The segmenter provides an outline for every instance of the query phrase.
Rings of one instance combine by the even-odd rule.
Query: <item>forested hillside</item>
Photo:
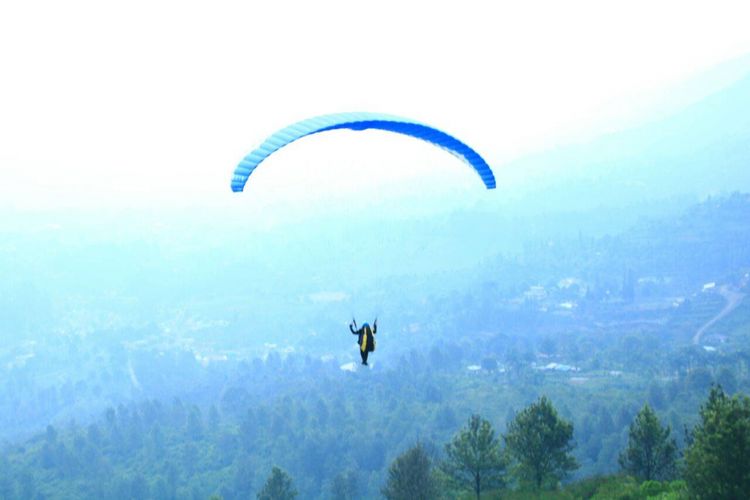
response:
[[[52,345],[21,344],[4,353],[5,378],[0,390],[5,427],[36,429],[31,439],[6,438],[0,461],[0,496],[4,498],[207,498],[214,493],[226,498],[248,498],[261,490],[274,465],[289,473],[301,498],[329,498],[342,490],[354,498],[379,496],[394,460],[417,443],[424,443],[438,462],[444,459],[444,448],[475,413],[488,421],[500,436],[523,410],[545,395],[563,420],[572,423],[572,455],[578,465],[564,482],[620,471],[619,457],[628,446],[629,428],[646,403],[674,437],[680,458],[691,442],[685,431],[695,428],[712,384],[720,384],[727,394],[750,393],[750,303],[745,299],[750,269],[750,196],[737,194],[705,200],[677,218],[644,221],[625,233],[605,237],[530,242],[522,256],[496,256],[466,290],[424,297],[399,321],[383,318],[371,369],[357,367],[354,339],[341,327],[338,350],[308,340],[295,350],[269,344],[263,357],[228,351],[227,336],[189,342],[147,326],[92,333],[85,338],[62,336]],[[198,350],[214,342],[212,358]],[[521,487],[509,475],[507,488]],[[45,375],[32,378],[30,369]],[[584,488],[585,482],[566,486]]]

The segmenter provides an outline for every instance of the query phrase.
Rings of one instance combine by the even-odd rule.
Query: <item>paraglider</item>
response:
[[[235,169],[230,186],[235,193],[243,191],[250,176],[261,163],[276,151],[297,140],[307,136],[337,129],[348,129],[359,131],[374,129],[396,133],[422,140],[444,149],[458,158],[475,170],[487,189],[494,189],[496,185],[494,174],[485,160],[473,149],[458,139],[434,127],[409,119],[375,113],[340,113],[315,117],[292,124],[271,135],[258,147],[242,159]],[[367,364],[369,353],[375,350],[375,335],[377,331],[377,318],[372,327],[366,322],[358,329],[354,319],[349,326],[351,333],[358,336],[358,343],[363,366]]]
[[[278,131],[266,139],[261,145],[246,156],[236,167],[230,186],[234,192],[243,191],[250,175],[267,157],[288,144],[306,136],[336,129],[350,129],[359,131],[369,129],[377,129],[401,134],[420,139],[442,148],[459,158],[474,169],[488,189],[494,189],[496,185],[494,175],[486,161],[473,149],[451,135],[432,127],[409,119],[375,113],[342,113],[319,116],[298,122]]]
[[[358,343],[363,366],[367,366],[368,355],[375,350],[375,340],[374,336],[377,332],[377,318],[374,320],[372,329],[368,323],[364,323],[361,328],[357,329],[356,320],[353,318],[352,322],[349,326],[350,332],[355,335],[358,335]]]

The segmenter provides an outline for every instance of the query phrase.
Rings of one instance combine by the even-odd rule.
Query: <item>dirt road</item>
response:
[[[703,325],[701,327],[694,335],[692,340],[694,344],[699,344],[702,336],[707,330],[738,306],[744,297],[745,294],[729,289],[728,285],[724,285],[719,289],[718,293],[722,295],[727,302],[724,308],[716,315]]]

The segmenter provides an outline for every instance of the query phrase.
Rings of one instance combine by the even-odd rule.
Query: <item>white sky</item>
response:
[[[0,5],[0,205],[26,208],[186,203],[221,203],[233,195],[229,189],[230,175],[239,160],[275,130],[295,121],[319,114],[348,111],[386,112],[427,122],[454,134],[477,149],[497,171],[503,161],[552,142],[592,132],[585,124],[617,123],[635,112],[627,106],[633,96],[654,92],[720,62],[750,52],[750,8],[746,2],[529,2],[301,1],[223,2],[97,1],[41,2],[4,0]],[[435,168],[453,184],[482,187],[471,171],[440,150],[392,134],[343,132],[294,144],[258,169],[251,179],[255,199],[305,199],[405,182]]]

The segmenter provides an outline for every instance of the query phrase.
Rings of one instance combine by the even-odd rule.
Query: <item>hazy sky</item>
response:
[[[93,1],[35,2],[10,0],[0,5],[0,206],[36,207],[194,203],[253,203],[257,200],[302,200],[342,193],[366,193],[370,187],[397,186],[432,171],[452,186],[482,189],[478,177],[454,158],[428,145],[390,134],[341,132],[295,144],[254,174],[252,196],[232,195],[228,183],[236,163],[271,133],[293,121],[320,114],[348,111],[386,112],[425,121],[457,135],[484,155],[497,171],[507,159],[554,142],[593,133],[590,124],[613,126],[638,114],[631,104],[710,66],[750,52],[749,8],[746,2],[408,2],[404,1],[228,2]]]

